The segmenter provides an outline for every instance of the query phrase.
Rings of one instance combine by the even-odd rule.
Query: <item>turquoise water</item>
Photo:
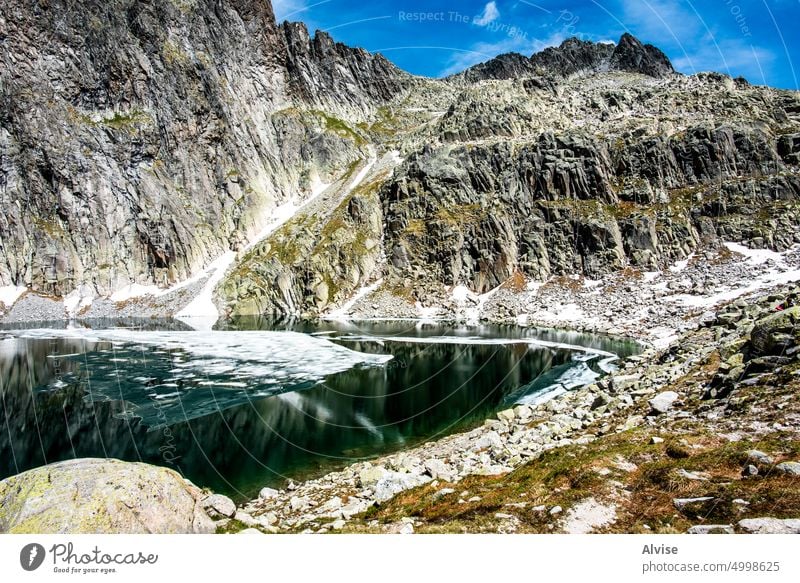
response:
[[[634,353],[636,345],[597,336],[496,326],[460,327],[409,322],[346,324],[250,320],[227,324],[223,330],[197,332],[178,322],[127,322],[125,326],[95,323],[92,328],[0,331],[0,394],[0,477],[72,457],[107,457],[172,466],[194,482],[240,499],[252,495],[265,485],[281,486],[289,479],[305,478],[473,426],[500,408],[585,384],[611,368],[615,357]]]

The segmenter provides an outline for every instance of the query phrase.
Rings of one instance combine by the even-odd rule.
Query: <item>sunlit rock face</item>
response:
[[[0,256],[0,286],[15,283],[56,295],[66,295],[83,282],[106,294],[132,282],[163,285],[182,280],[230,248],[236,249],[267,222],[275,206],[307,196],[316,181],[329,181],[362,157],[363,143],[334,130],[339,117],[363,118],[401,90],[408,76],[380,57],[336,43],[323,32],[311,38],[302,24],[277,25],[269,1],[197,0],[186,2],[141,2],[130,0],[33,3],[23,0],[6,2],[0,22],[2,61],[0,91]],[[304,114],[311,110],[327,111],[325,115]]]
[[[206,495],[198,488],[188,483],[175,471],[139,463],[128,463],[111,459],[81,459],[62,462],[28,471],[0,482],[0,532],[19,534],[106,534],[123,532],[130,534],[209,534],[215,531],[214,524],[201,506],[201,499]]]
[[[383,57],[338,43],[325,32],[310,33],[302,23],[276,23],[269,1],[107,2],[33,4],[12,0],[0,20],[4,69],[0,70],[0,287],[24,286],[44,294],[64,296],[79,288],[86,294],[107,295],[132,283],[163,288],[184,280],[226,253],[236,254],[212,295],[221,315],[302,314],[315,316],[337,309],[364,288],[381,280],[381,291],[409,304],[442,297],[456,285],[480,294],[515,277],[541,281],[555,275],[580,274],[595,278],[623,269],[657,270],[686,257],[700,246],[733,240],[782,251],[797,241],[800,150],[800,101],[796,92],[773,90],[718,74],[678,75],[662,51],[627,34],[614,44],[571,40],[533,55],[505,54],[445,80],[416,78],[399,70]]]

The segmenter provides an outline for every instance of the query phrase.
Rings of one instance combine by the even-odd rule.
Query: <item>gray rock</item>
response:
[[[391,534],[414,534],[414,527],[412,523],[408,522],[401,521],[401,522],[388,525],[385,529],[385,532]]]
[[[742,474],[743,476],[750,477],[757,476],[759,473],[758,467],[752,464],[749,464],[743,469]]]
[[[775,468],[776,471],[783,474],[796,477],[800,477],[800,462],[783,462],[776,465]]]
[[[0,532],[27,534],[73,534],[122,533],[127,534],[214,533],[214,523],[203,509],[201,491],[172,470],[140,463],[130,463],[107,459],[79,459],[47,465],[0,481]]]
[[[620,431],[626,431],[640,426],[644,422],[644,418],[640,415],[635,415],[626,419],[626,420],[619,428]]]
[[[359,482],[362,488],[371,487],[378,483],[388,472],[386,469],[380,466],[372,466],[359,472]]]
[[[497,413],[497,417],[500,421],[509,422],[514,422],[516,415],[514,409],[508,409],[506,410],[500,411]]]
[[[262,515],[255,517],[256,522],[261,526],[265,528],[273,526],[278,523],[278,519],[277,515],[273,512],[269,512]]]
[[[298,512],[306,510],[312,506],[311,500],[306,496],[292,496],[289,502],[290,507],[293,512]]]
[[[220,494],[212,494],[212,495],[203,500],[203,506],[212,518],[215,517],[219,517],[232,518],[236,513],[236,504],[229,498]]]
[[[269,487],[265,487],[260,490],[259,494],[259,498],[263,500],[271,500],[276,498],[280,495],[279,491]]]
[[[424,466],[430,476],[434,479],[441,479],[445,481],[451,481],[454,477],[456,473],[454,471],[449,465],[438,459],[429,459],[424,462]]]
[[[247,527],[252,528],[259,526],[259,521],[254,518],[250,513],[238,510],[234,516],[235,520],[243,524]]]
[[[800,320],[800,305],[768,316],[757,321],[751,333],[752,356],[766,356],[781,355],[794,344],[794,338],[785,334],[792,333]]]
[[[443,497],[453,493],[455,492],[455,490],[451,488],[442,488],[434,493],[433,498],[435,500],[437,500]]]
[[[699,497],[697,498],[679,498],[673,499],[673,504],[678,511],[687,514],[703,514],[707,509],[713,505],[715,498],[711,497]]]
[[[641,376],[635,373],[634,375],[617,375],[612,378],[613,387],[618,392],[630,391],[638,387]]]
[[[679,397],[679,395],[672,391],[666,391],[659,394],[648,402],[651,408],[651,411],[655,414],[663,414],[670,410],[675,402]]]
[[[755,465],[771,465],[775,462],[772,457],[765,453],[757,450],[750,450],[746,452],[747,460],[751,463]]]
[[[532,414],[532,410],[530,406],[522,404],[514,408],[514,413],[516,418],[521,421],[526,420],[530,418]]]
[[[405,473],[387,472],[385,476],[376,483],[374,498],[379,502],[383,502],[393,497],[397,494],[401,492],[424,484],[429,482],[433,479],[424,475],[416,475]]]
[[[363,512],[364,512],[374,504],[374,502],[367,500],[355,498],[350,501],[340,509],[341,514],[344,519],[349,519],[354,516]]]
[[[800,519],[779,519],[766,517],[768,518],[743,519],[738,523],[738,527],[745,533],[758,534],[800,534]]]
[[[592,402],[590,406],[590,410],[594,411],[601,407],[608,405],[612,400],[612,399],[607,393],[603,392],[598,392]]]
[[[699,525],[693,526],[687,530],[687,534],[735,534],[734,526],[729,524],[727,525]]]
[[[318,507],[317,512],[322,516],[338,517],[341,509],[343,505],[343,501],[339,496],[335,496],[322,504]]]
[[[708,481],[710,478],[708,474],[704,472],[691,472],[682,468],[677,471],[677,476],[693,481]]]
[[[503,447],[503,441],[500,435],[495,431],[488,431],[475,441],[474,448],[475,450],[490,449],[488,448],[499,449]]]

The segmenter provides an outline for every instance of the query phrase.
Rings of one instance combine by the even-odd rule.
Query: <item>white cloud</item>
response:
[[[756,83],[765,83],[764,69],[769,69],[775,60],[775,55],[767,49],[753,45],[752,40],[742,35],[737,28],[731,28],[732,19],[728,24],[726,33],[722,33],[717,23],[706,22],[691,4],[674,0],[619,0],[619,14],[614,15],[625,28],[646,42],[652,43],[671,54],[673,63],[677,70],[690,74],[703,71],[716,71],[729,74],[743,74]]]
[[[734,75],[743,75],[750,81],[757,84],[767,84],[764,70],[770,70],[776,59],[775,54],[769,50],[762,47],[754,46],[736,39],[710,41],[706,38],[707,43],[701,43],[688,54],[673,60],[673,64],[677,70],[690,74],[698,72],[715,71]]]
[[[491,1],[485,5],[484,9],[481,15],[475,17],[473,23],[481,27],[486,26],[495,21],[499,18],[500,14],[495,1]]]
[[[691,9],[689,4],[675,0],[621,0],[619,14],[614,14],[622,24],[636,36],[641,36],[649,42],[670,37],[679,43],[684,39],[693,38],[701,29],[703,23]]]
[[[273,11],[274,11],[277,21],[280,22],[287,19],[292,20],[299,20],[301,14],[309,8],[309,2],[305,0],[272,0]]]

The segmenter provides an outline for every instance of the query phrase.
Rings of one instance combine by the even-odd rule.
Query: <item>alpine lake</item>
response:
[[[114,458],[172,467],[197,484],[240,500],[255,496],[260,488],[315,477],[344,466],[474,427],[498,411],[520,403],[535,403],[590,383],[614,369],[616,360],[640,351],[637,344],[597,335],[498,325],[461,325],[429,321],[334,322],[251,319],[227,322],[199,331],[178,320],[50,323],[0,331],[0,479],[51,462],[81,457]]]

